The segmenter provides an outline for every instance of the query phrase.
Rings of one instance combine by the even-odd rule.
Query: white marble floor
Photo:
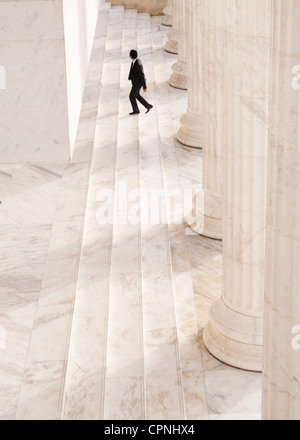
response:
[[[0,164],[1,297],[0,324],[6,342],[0,349],[0,419],[131,420],[162,420],[259,419],[261,403],[261,375],[232,368],[219,362],[207,352],[201,337],[211,302],[221,291],[222,243],[192,234],[181,221],[182,215],[179,205],[168,203],[172,196],[176,202],[185,191],[200,188],[202,168],[201,151],[180,145],[175,139],[180,117],[187,109],[187,93],[167,85],[176,56],[162,50],[169,28],[161,25],[161,17],[152,17],[105,3],[101,9],[89,71],[74,155],[71,163],[32,163]],[[137,46],[148,78],[147,100],[155,106],[147,116],[130,117],[128,71],[130,63],[128,52]],[[159,205],[149,205],[154,189],[161,196]],[[107,216],[110,212],[115,222],[103,222],[104,199]],[[131,197],[127,207],[123,204],[126,193]],[[164,212],[169,221],[162,221]]]

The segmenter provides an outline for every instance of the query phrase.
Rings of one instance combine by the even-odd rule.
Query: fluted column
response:
[[[271,111],[270,144],[268,186],[267,230],[266,251],[266,281],[264,337],[263,398],[263,419],[272,420],[300,420],[300,215],[300,76],[296,74],[300,65],[300,48],[299,44],[300,26],[300,0],[276,0],[273,4],[273,36],[272,59],[272,75],[270,107]]]
[[[173,0],[168,0],[167,6],[163,9],[164,16],[162,19],[161,23],[166,26],[172,26],[172,4]]]
[[[177,139],[182,143],[191,147],[202,148],[203,139],[202,122],[202,71],[201,73],[202,66],[201,45],[202,45],[200,21],[201,4],[201,0],[191,0],[187,2],[186,20],[187,58],[187,69],[188,77],[187,81],[188,89],[188,111],[181,117],[181,127],[177,134]]]
[[[193,52],[189,51],[188,59],[190,60],[188,71],[189,75],[188,96],[188,111],[181,119],[182,126],[177,135],[179,141],[189,146],[203,148],[203,159],[202,166],[203,188],[194,199],[193,210],[186,219],[187,224],[197,233],[215,239],[222,239],[222,166],[223,134],[223,116],[224,110],[223,99],[224,77],[223,79],[224,42],[222,25],[224,14],[224,2],[217,0],[191,0],[190,5],[189,39],[192,38]]]
[[[270,67],[270,32],[271,4],[270,0],[223,0],[226,13],[224,32],[225,43],[224,90],[224,101],[227,107],[224,119],[223,180],[223,285],[221,297],[212,304],[209,322],[204,331],[204,342],[209,351],[223,362],[242,369],[257,371],[262,371],[263,308],[264,304],[264,281],[266,202],[266,188],[268,137],[268,107]]]
[[[176,0],[176,6],[178,9],[178,59],[176,63],[172,66],[173,73],[169,80],[169,84],[173,87],[186,90],[187,88],[187,26],[186,19],[187,9],[187,5],[190,0]]]
[[[164,46],[164,49],[168,52],[176,54],[178,54],[178,40],[179,16],[179,5],[178,0],[172,0],[172,28],[168,34],[168,36],[167,34],[168,39]]]

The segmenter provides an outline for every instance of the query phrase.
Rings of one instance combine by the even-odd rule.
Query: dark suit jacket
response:
[[[128,79],[131,80],[133,85],[143,87],[143,89],[147,89],[146,79],[144,73],[143,66],[140,60],[138,59],[137,58],[133,66],[134,67],[131,67]]]

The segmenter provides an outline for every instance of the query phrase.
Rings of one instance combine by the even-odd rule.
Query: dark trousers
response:
[[[139,109],[137,104],[137,100],[146,108],[148,109],[150,106],[150,104],[140,95],[140,91],[142,87],[141,85],[134,85],[133,83],[132,88],[132,89],[129,96],[132,107],[134,112],[139,112]]]

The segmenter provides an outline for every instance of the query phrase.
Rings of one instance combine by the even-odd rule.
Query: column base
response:
[[[198,192],[193,201],[193,208],[189,215],[186,216],[185,221],[188,226],[195,232],[200,235],[213,239],[218,240],[222,240],[223,225],[222,214],[222,199],[206,194],[204,190]]]
[[[164,48],[167,52],[174,54],[178,54],[178,34],[177,30],[173,29],[168,33],[168,41],[165,43]]]
[[[182,125],[177,134],[177,138],[179,142],[187,146],[195,148],[202,149],[202,142],[203,138],[202,127],[202,119],[201,115],[198,115],[188,112],[183,115],[180,121]]]
[[[169,3],[163,10],[164,17],[162,19],[161,23],[166,26],[172,26],[173,16],[173,8]]]
[[[180,89],[187,90],[187,66],[185,62],[181,61],[177,61],[172,67],[173,73],[169,79],[169,83],[172,87]]]
[[[165,26],[171,27],[172,25],[172,16],[168,15],[165,15],[162,19],[161,24]]]
[[[210,312],[210,320],[204,330],[203,337],[204,343],[206,347],[211,354],[222,362],[233,367],[249,371],[262,372],[263,342],[263,317],[258,317],[248,316],[244,313],[239,313],[227,307],[222,298],[220,298],[213,303]]]

